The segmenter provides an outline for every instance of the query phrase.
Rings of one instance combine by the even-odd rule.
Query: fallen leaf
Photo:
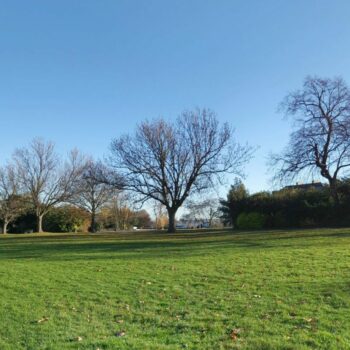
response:
[[[49,320],[49,318],[44,316],[44,317],[38,320],[37,319],[37,323],[41,323],[45,322]]]
[[[233,329],[230,333],[230,338],[233,340],[237,340],[239,335],[241,331],[241,329],[237,328]]]
[[[115,333],[115,336],[118,337],[122,337],[126,335],[126,332],[125,331],[122,331]]]
[[[73,339],[76,341],[81,342],[83,339],[81,336],[79,336]]]

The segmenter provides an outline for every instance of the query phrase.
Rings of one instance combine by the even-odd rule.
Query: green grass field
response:
[[[350,349],[350,229],[253,232],[235,233],[228,231],[174,234],[141,232],[120,234],[19,236],[13,235],[0,239],[0,349],[58,349],[170,349]]]

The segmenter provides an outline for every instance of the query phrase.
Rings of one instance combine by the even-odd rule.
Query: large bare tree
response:
[[[339,177],[347,173],[350,166],[350,90],[342,78],[328,79],[323,79],[316,77],[307,77],[303,85],[303,89],[289,94],[282,103],[282,110],[289,116],[293,116],[295,130],[291,134],[289,144],[282,153],[272,156],[272,164],[277,167],[277,178],[291,181],[299,176],[304,176],[308,173],[318,173],[328,181],[334,201],[338,204],[338,196],[337,185]]]
[[[8,225],[16,219],[23,211],[25,207],[23,199],[19,191],[19,183],[18,178],[14,169],[12,165],[8,165],[0,169],[0,217],[3,226],[2,229],[3,234],[6,234],[7,232]]]
[[[168,232],[175,232],[175,216],[177,211],[191,193],[203,191],[211,187],[227,173],[241,174],[242,166],[250,159],[252,151],[251,147],[241,145],[233,140],[233,132],[227,123],[220,126],[215,114],[207,109],[198,109],[183,112],[174,123],[161,119],[141,123],[133,136],[126,135],[116,139],[112,142],[111,149],[112,153],[111,158],[112,164],[122,176],[125,188],[133,191],[140,195],[144,201],[151,199],[158,201],[166,207],[169,219]]]
[[[90,213],[91,220],[89,229],[92,233],[97,231],[96,215],[103,205],[105,205],[111,198],[115,189],[109,184],[100,180],[106,172],[105,166],[100,163],[96,162],[92,160],[88,160],[85,166],[85,168],[79,184],[79,190],[73,199],[74,203],[80,207],[86,210]]]
[[[84,162],[78,151],[75,150],[70,153],[68,159],[64,161],[56,154],[53,143],[44,141],[40,139],[34,139],[28,147],[17,149],[14,153],[13,158],[22,191],[28,196],[37,216],[37,231],[42,233],[42,221],[45,214],[54,206],[63,202],[69,201],[76,192],[82,172],[84,168]]]

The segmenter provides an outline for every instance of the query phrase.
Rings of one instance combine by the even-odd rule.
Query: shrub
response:
[[[260,213],[254,212],[247,213],[243,212],[238,216],[237,220],[237,224],[238,228],[243,229],[259,229],[263,228],[266,220],[264,215]]]
[[[86,232],[88,227],[90,218],[88,213],[81,209],[72,206],[68,206],[56,207],[52,208],[50,212],[44,217],[44,223],[43,221],[44,230],[50,232]]]

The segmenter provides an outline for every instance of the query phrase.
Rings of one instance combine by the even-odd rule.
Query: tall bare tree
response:
[[[31,204],[35,211],[37,218],[37,231],[42,233],[42,221],[45,214],[54,206],[60,203],[69,201],[75,193],[84,167],[84,163],[83,159],[76,150],[72,151],[66,161],[62,161],[60,157],[56,154],[53,143],[44,141],[40,139],[34,139],[28,147],[17,149],[14,153],[13,158],[15,165],[15,170],[18,176],[22,191],[29,196]]]
[[[196,110],[183,112],[174,123],[160,119],[151,122],[147,121],[140,124],[133,136],[126,135],[114,140],[111,146],[112,154],[111,158],[112,164],[124,178],[125,188],[133,191],[139,194],[143,200],[153,199],[163,204],[167,210],[169,219],[168,232],[175,232],[175,214],[189,195],[194,192],[201,192],[214,185],[217,180],[221,180],[224,173],[240,173],[243,165],[247,162],[253,150],[247,146],[242,146],[232,140],[232,129],[226,124],[220,126],[215,114],[208,109]]]
[[[24,202],[22,197],[19,191],[19,185],[18,178],[14,169],[12,165],[8,165],[0,169],[0,218],[2,222],[3,226],[2,231],[5,235],[7,232],[8,225],[12,222],[19,216],[20,216],[24,209]]]
[[[95,162],[92,160],[88,160],[85,166],[85,168],[79,184],[79,190],[73,200],[75,204],[89,212],[91,217],[91,221],[89,230],[92,232],[96,232],[97,228],[96,215],[98,212],[111,198],[115,189],[110,185],[105,182],[100,182],[101,174],[105,174],[105,167],[100,163]]]
[[[305,176],[305,172],[318,173],[328,181],[334,201],[338,204],[338,196],[337,185],[339,177],[346,174],[349,170],[350,164],[350,90],[342,78],[328,79],[323,79],[316,77],[307,77],[304,83],[303,89],[289,94],[282,103],[282,110],[289,116],[293,116],[295,130],[291,133],[289,144],[282,153],[272,156],[272,165],[277,167],[277,178],[290,181],[299,176]]]

